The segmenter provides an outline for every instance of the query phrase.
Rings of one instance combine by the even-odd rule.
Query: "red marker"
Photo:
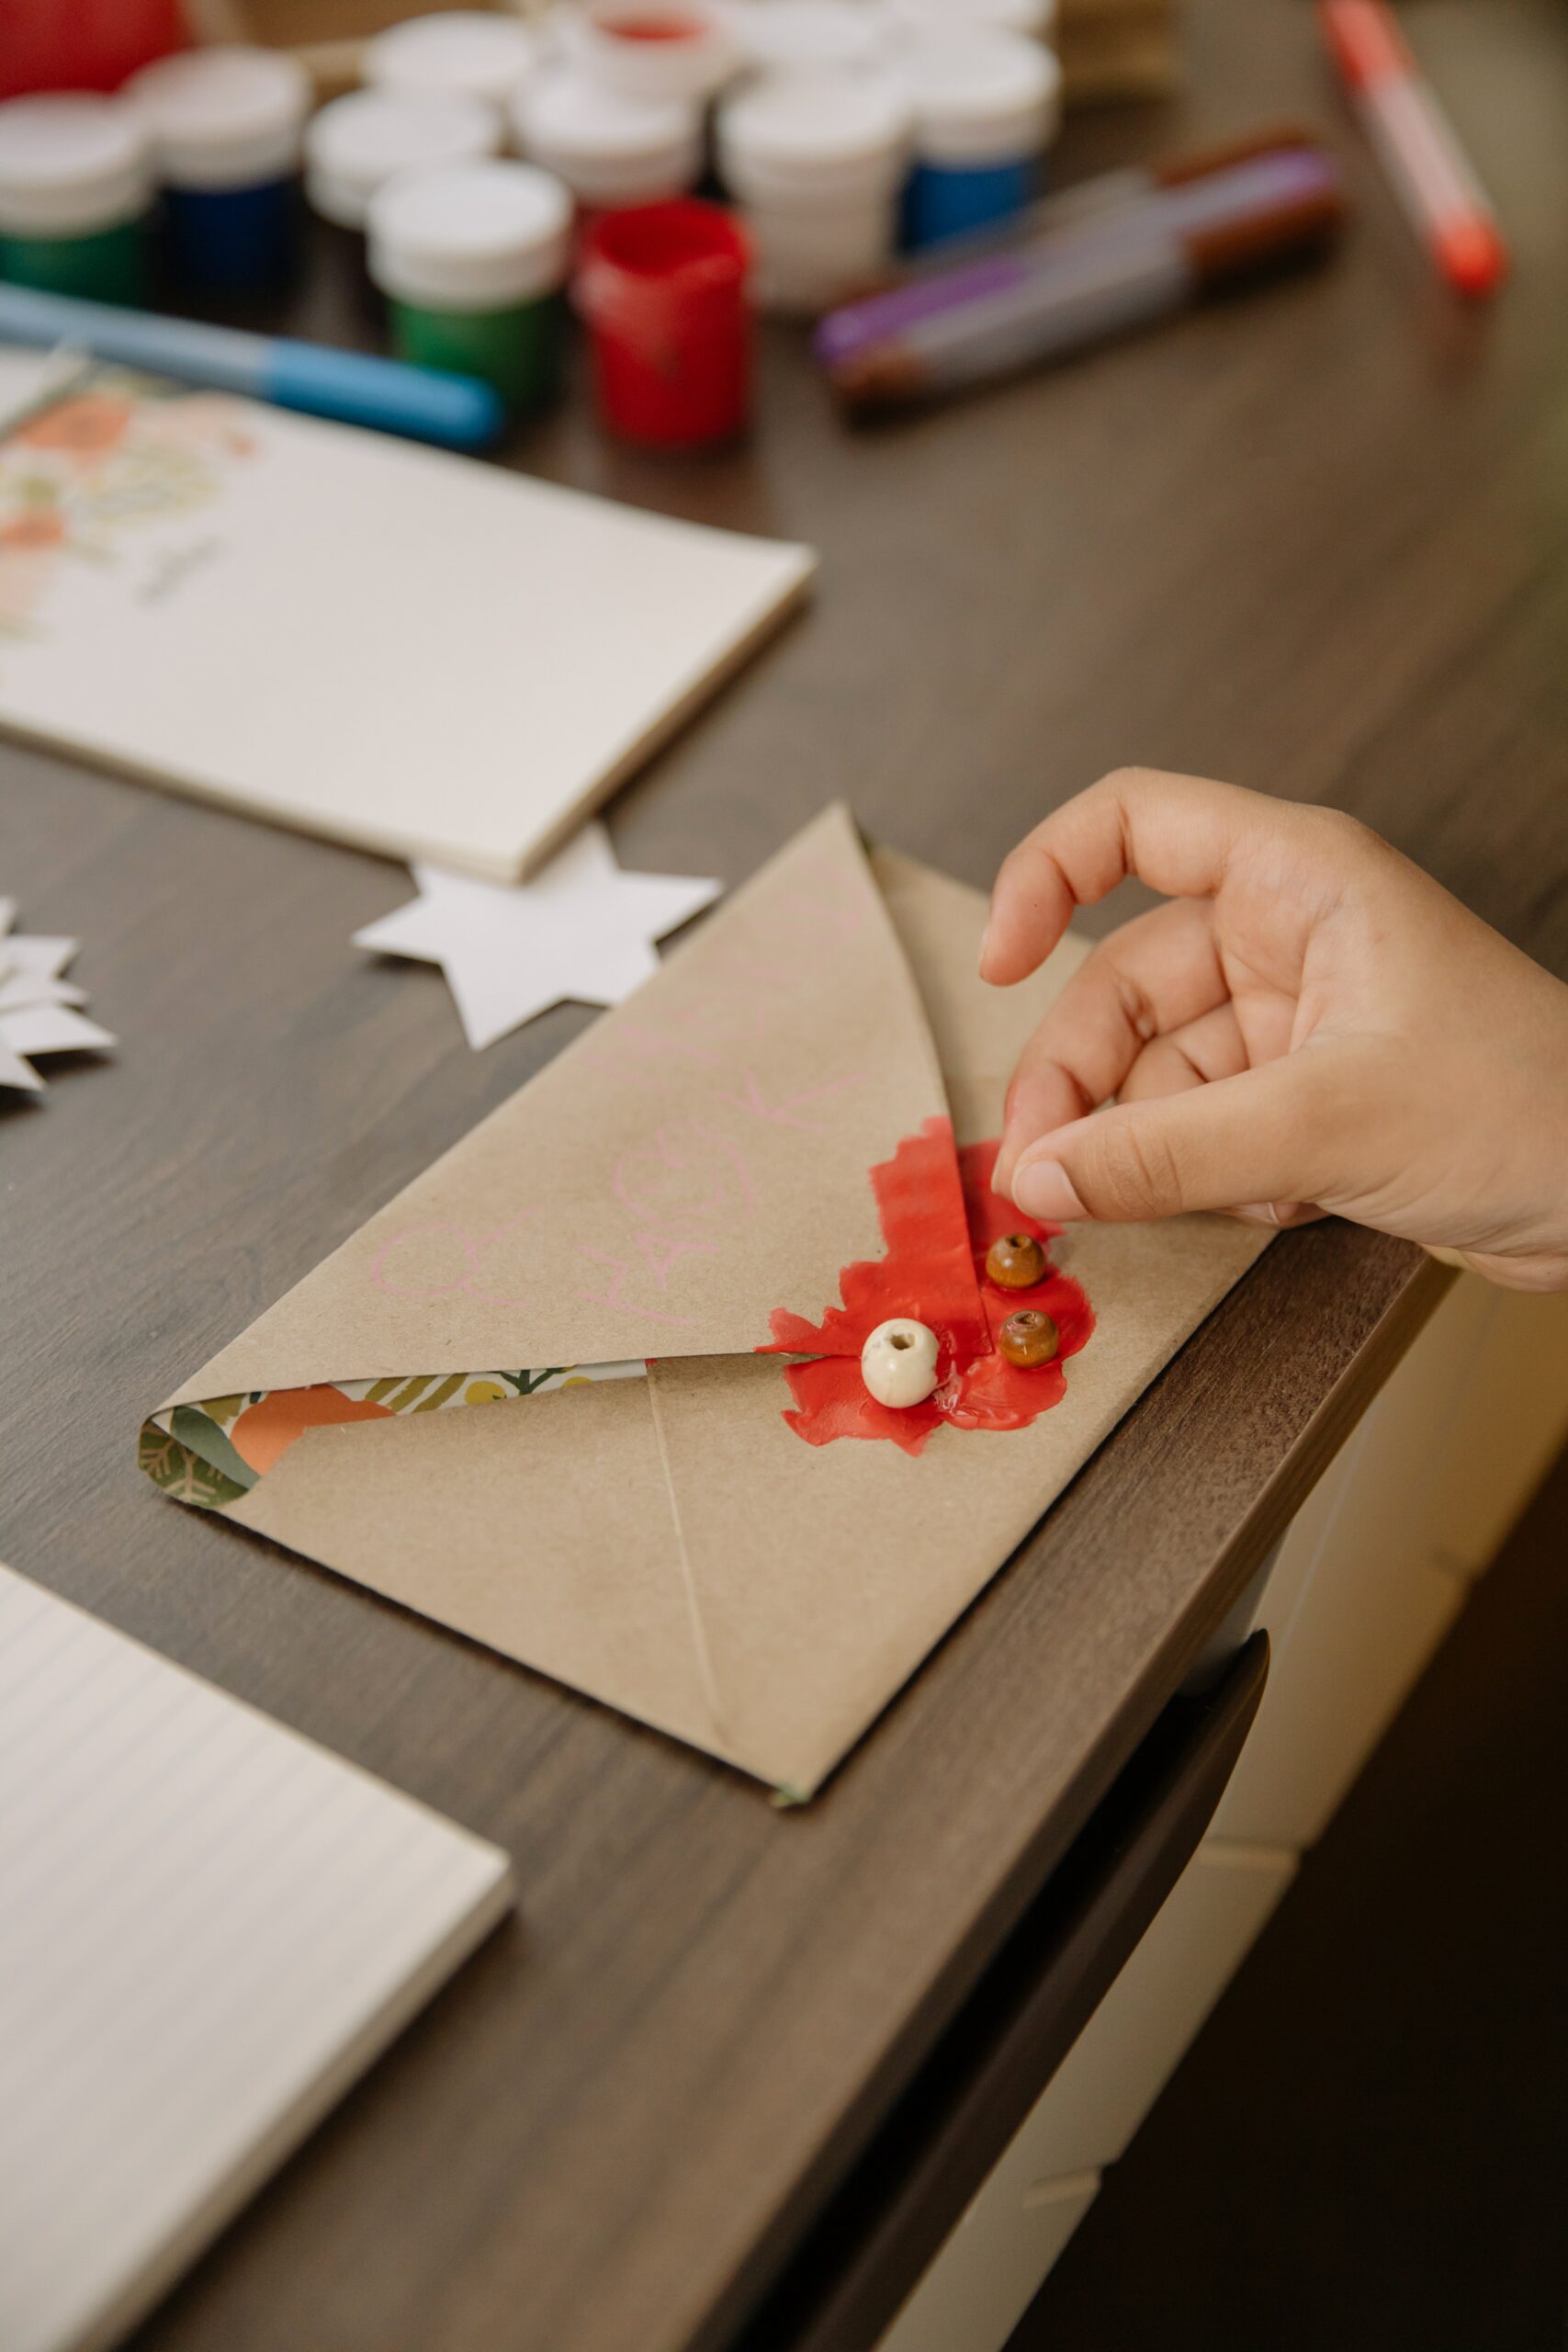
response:
[[[1493,211],[1430,85],[1420,71],[1385,0],[1317,0],[1324,33],[1370,139],[1417,232],[1429,246],[1439,268],[1458,290],[1469,296],[1490,295],[1507,274],[1508,255]]]

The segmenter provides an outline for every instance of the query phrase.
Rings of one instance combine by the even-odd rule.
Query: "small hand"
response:
[[[1282,1226],[1327,1210],[1428,1246],[1447,1247],[1497,1282],[1530,1290],[1568,1286],[1568,990],[1382,840],[1346,816],[1199,779],[1127,769],[1107,776],[1047,819],[1006,859],[996,884],[981,976],[1002,986],[1024,978],[1057,944],[1073,913],[1134,874],[1172,899],[1101,941],[1070,980],[1026,1047],[1013,1080],[995,1182],[1028,1214],[1048,1219],[1133,1220],[1209,1208]]]

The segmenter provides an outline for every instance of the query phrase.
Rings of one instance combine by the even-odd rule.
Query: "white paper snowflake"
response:
[[[0,1087],[39,1092],[46,1083],[28,1057],[70,1051],[97,1050],[115,1046],[115,1036],[84,1016],[85,991],[59,977],[76,952],[78,942],[65,937],[12,934],[16,901],[0,898]]]

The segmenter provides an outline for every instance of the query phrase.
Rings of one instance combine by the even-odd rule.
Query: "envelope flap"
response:
[[[867,1172],[946,1109],[941,1071],[922,1001],[848,811],[836,806],[803,831],[680,949],[640,991],[602,1020],[374,1217],[167,1401],[408,1374],[750,1351],[766,1340],[775,1307],[831,1298],[847,1261],[878,1257],[883,1244]]]
[[[989,906],[985,894],[896,851],[878,846],[870,854],[874,876],[918,985],[944,1079],[956,1142],[962,1146],[1001,1134],[1007,1086],[1029,1036],[1091,949],[1091,940],[1070,930],[1034,974],[1005,989],[981,983],[976,967]]]

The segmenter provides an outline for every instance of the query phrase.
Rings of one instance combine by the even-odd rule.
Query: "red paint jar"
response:
[[[713,204],[684,198],[600,214],[584,228],[574,289],[575,306],[590,330],[598,407],[605,427],[621,438],[652,447],[695,447],[734,440],[750,419],[752,323],[745,292],[750,252],[743,231],[731,213]]]
[[[83,90],[115,91],[132,71],[186,46],[187,39],[180,0],[0,0],[0,97],[41,91]]]

